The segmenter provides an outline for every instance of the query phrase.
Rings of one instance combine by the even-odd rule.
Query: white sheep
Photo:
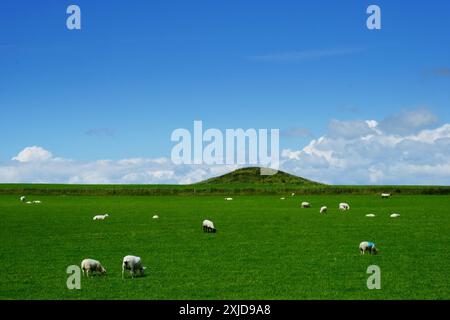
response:
[[[26,197],[25,196],[21,196],[20,199],[21,202],[25,202],[26,201]]]
[[[311,206],[312,205],[308,202],[302,202],[301,205],[302,208],[310,208]]]
[[[43,203],[39,200],[36,200],[31,203],[35,204],[39,204]]]
[[[291,197],[294,197],[295,195],[295,193],[291,193]]]
[[[158,215],[155,215],[151,218],[156,219],[160,218],[159,217]]]
[[[227,201],[231,201],[234,199],[230,197],[226,197],[225,200]]]
[[[285,200],[285,197],[281,197],[283,198],[280,198],[280,200]]]
[[[212,221],[208,220],[204,220],[202,224],[202,227],[204,232],[209,232],[216,233],[217,230],[216,229]]]
[[[144,270],[147,268],[142,265],[141,258],[136,256],[128,255],[123,258],[122,269],[122,278],[124,278],[124,271],[126,270],[130,270],[131,277],[133,278],[137,275],[142,276],[144,275]]]
[[[366,217],[372,218],[377,216],[374,214],[366,214]]]
[[[326,206],[322,206],[320,209],[320,213],[322,214],[327,212],[327,207]]]
[[[389,216],[392,218],[396,218],[400,217],[400,214],[396,213],[393,213]]]
[[[382,199],[387,198],[391,197],[391,194],[390,193],[381,193],[381,198],[384,198]]]
[[[106,274],[106,270],[101,264],[99,261],[92,259],[83,259],[81,263],[82,274],[88,277],[89,277],[90,273],[91,275],[95,272],[102,274]]]
[[[109,214],[106,214],[102,215],[97,215],[93,217],[93,220],[105,220],[108,216],[109,218]]]
[[[378,252],[378,250],[373,242],[369,242],[365,241],[360,243],[359,248],[361,254],[364,255],[367,250],[370,254],[377,254]]]
[[[30,201],[26,201],[26,204],[32,204],[34,202]]]
[[[339,206],[339,210],[345,211],[350,210],[350,208],[349,204],[345,203],[340,203]]]

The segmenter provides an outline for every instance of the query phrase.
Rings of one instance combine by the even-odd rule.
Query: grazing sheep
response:
[[[361,254],[364,255],[367,250],[370,254],[374,254],[374,255],[378,253],[378,250],[373,242],[369,242],[365,241],[360,243],[359,248]]]
[[[81,263],[82,274],[88,277],[90,273],[91,275],[95,272],[102,274],[106,274],[106,269],[103,267],[99,261],[92,259],[83,259]]]
[[[34,202],[30,201],[26,201],[26,204],[32,204]]]
[[[33,200],[33,204],[39,204],[43,203],[39,200],[35,200],[34,202]]]
[[[216,229],[214,226],[213,222],[209,220],[204,220],[202,224],[203,231],[210,233],[208,232],[216,233],[217,230]]]
[[[228,197],[224,199],[227,201],[230,201],[234,199],[230,197]]]
[[[147,267],[142,266],[141,259],[140,257],[129,255],[128,255],[123,258],[122,269],[122,278],[124,278],[124,271],[126,270],[130,270],[131,277],[133,278],[137,275],[142,276],[144,275],[144,271]]]
[[[346,203],[340,203],[339,206],[339,210],[345,211],[350,210],[350,206]]]
[[[327,212],[327,207],[326,206],[322,206],[320,209],[320,213],[322,214]]]
[[[366,217],[372,218],[376,216],[375,214],[366,214]]]
[[[381,193],[381,198],[386,199],[384,198],[388,198],[392,195],[389,193]]]
[[[392,218],[396,218],[400,217],[400,214],[396,213],[394,213],[389,216]]]
[[[108,216],[109,218],[109,214],[106,214],[102,215],[97,215],[93,217],[93,220],[105,220]]]
[[[295,193],[291,193],[291,197],[294,197],[295,195]]]
[[[310,208],[311,206],[312,205],[308,202],[302,202],[301,205],[302,208]]]
[[[155,215],[151,218],[156,219],[160,218],[159,217],[158,215]]]
[[[25,202],[26,201],[26,197],[25,196],[21,196],[20,199],[21,202]]]

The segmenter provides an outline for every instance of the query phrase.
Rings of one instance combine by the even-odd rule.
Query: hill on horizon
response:
[[[197,183],[195,184],[214,184],[212,185],[221,184],[271,184],[282,185],[315,186],[324,185],[324,184],[313,181],[281,171],[277,171],[274,175],[261,175],[261,169],[265,169],[258,167],[244,167],[220,176],[211,178]]]

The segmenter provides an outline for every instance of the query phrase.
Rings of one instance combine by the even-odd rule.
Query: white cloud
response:
[[[281,152],[280,169],[309,179],[332,184],[431,184],[450,185],[450,124],[436,126],[436,117],[424,108],[401,113],[407,116],[401,119],[396,115],[380,120],[354,120],[348,121],[332,120],[328,128],[328,132],[320,138],[311,140],[308,145],[297,150],[286,149]],[[223,174],[238,168],[238,166],[174,165],[169,158],[133,158],[117,160],[101,160],[85,162],[54,157],[51,152],[37,146],[24,149],[8,163],[0,164],[0,183],[23,183],[27,182],[40,183],[119,184],[123,183],[134,184],[166,183],[177,184],[185,184],[192,183]],[[398,128],[394,129],[394,119],[398,119]]]
[[[52,153],[40,147],[36,146],[31,146],[33,147],[28,147],[22,150],[17,156],[12,158],[12,160],[14,160],[25,163],[28,162],[46,161],[52,158]]]
[[[81,184],[160,184],[164,183],[177,184],[185,184],[197,182],[207,178],[225,173],[231,169],[226,166],[186,165],[174,165],[169,158],[133,158],[117,160],[111,160],[107,159],[85,162],[53,157],[50,152],[40,147],[26,147],[9,163],[0,165],[0,183],[58,183]]]
[[[282,168],[293,173],[318,181],[337,184],[435,184],[450,185],[450,123],[434,128],[424,129],[437,121],[435,116],[425,109],[412,110],[414,111],[403,112],[404,118],[395,115],[378,122],[374,120],[362,121],[344,121],[332,120],[327,134],[316,140],[312,140],[310,144],[300,150],[282,150]],[[394,129],[394,119],[397,119],[398,128]]]

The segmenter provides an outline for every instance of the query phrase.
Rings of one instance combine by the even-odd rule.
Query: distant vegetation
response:
[[[90,185],[64,184],[0,184],[0,194],[53,195],[135,195],[139,196],[168,195],[239,194],[245,195],[262,194],[289,194],[293,192],[297,194],[360,194],[364,195],[385,192],[396,194],[425,194],[446,195],[450,194],[450,186],[350,186],[328,185],[323,184],[299,177],[280,171],[273,175],[260,175],[260,168],[251,167],[239,169],[224,175],[206,180],[195,184],[185,185]]]

